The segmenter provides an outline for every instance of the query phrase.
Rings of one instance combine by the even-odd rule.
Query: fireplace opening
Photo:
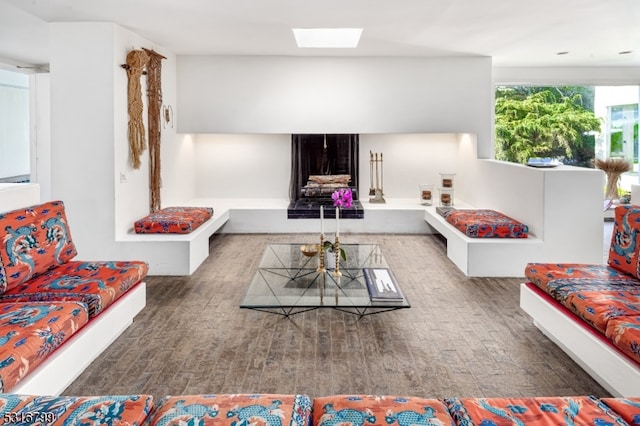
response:
[[[290,203],[288,209],[288,218],[320,218],[320,206],[324,206],[324,213],[326,218],[335,218],[335,212],[331,195],[337,188],[349,186],[353,195],[353,206],[349,209],[341,209],[341,218],[350,219],[359,219],[364,217],[364,211],[359,200],[358,181],[358,168],[359,134],[292,134],[292,156],[290,188]]]

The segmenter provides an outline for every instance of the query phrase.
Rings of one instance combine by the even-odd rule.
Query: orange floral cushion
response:
[[[427,399],[415,397],[360,395],[338,395],[315,398],[313,402],[313,426],[354,425],[395,425],[400,426],[425,424],[454,425],[453,420],[442,401],[435,399]]]
[[[608,321],[605,335],[609,338],[616,347],[635,361],[640,364],[640,316],[619,316]],[[640,424],[640,414],[638,417],[638,424]],[[640,406],[635,408],[637,409],[640,413]]]
[[[0,392],[5,392],[9,390],[35,369],[50,355],[84,325],[88,320],[88,313],[85,304],[74,302],[42,302],[38,303],[0,303]]]
[[[136,233],[169,233],[184,234],[189,233],[196,229],[213,216],[213,209],[208,207],[168,207],[150,214],[136,221],[134,227]]]
[[[0,394],[0,420],[4,420],[4,424],[27,425],[141,425],[151,410],[153,403],[153,398],[149,395],[101,396],[87,396],[83,397],[69,396],[41,396],[6,394]]]
[[[445,220],[469,237],[476,238],[528,238],[528,226],[512,218],[494,210],[482,209],[478,210],[474,209],[464,209],[460,210],[453,210],[446,215]]]
[[[26,281],[33,276],[41,274],[54,267],[67,262],[76,256],[77,252],[72,240],[64,208],[63,201],[51,201],[42,204],[0,214],[0,227],[3,231],[4,235],[0,249],[0,260],[3,266],[6,283],[5,287],[0,289],[0,294]]]
[[[628,397],[626,398],[602,398],[601,401],[616,412],[630,425],[640,425],[640,397]]]
[[[533,425],[595,425],[624,424],[619,416],[603,404],[596,400],[586,396],[577,396],[575,397],[543,397],[521,398],[453,398],[445,400],[451,413],[458,424],[473,425],[516,425],[520,424]]]
[[[638,257],[639,248],[640,224],[640,207],[634,206],[621,205],[615,208],[615,222],[613,228],[608,260],[609,266],[631,275],[640,279],[640,261]]]
[[[157,405],[148,423],[149,426],[190,425],[269,425],[308,426],[311,410],[310,399],[305,395],[259,394],[239,394],[235,395],[192,395],[170,396],[163,398]]]
[[[559,264],[549,263],[528,263],[525,268],[525,275],[528,280],[546,292],[552,294],[549,290],[549,283],[554,281],[561,280],[568,282],[573,280],[577,283],[589,280],[596,280],[600,282],[623,286],[635,286],[639,284],[635,278],[614,268],[604,265],[564,263]]]

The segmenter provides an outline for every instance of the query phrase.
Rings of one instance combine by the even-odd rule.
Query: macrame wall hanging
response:
[[[130,157],[134,169],[139,169],[141,164],[140,158],[146,147],[146,137],[142,114],[143,110],[142,94],[140,80],[149,59],[149,55],[144,50],[132,50],[127,54],[125,67],[128,78],[128,109],[129,119],[128,128]]]
[[[158,211],[161,207],[161,198],[160,194],[161,182],[161,162],[160,152],[161,130],[161,122],[160,113],[162,105],[161,74],[161,62],[165,57],[152,50],[144,49],[149,57],[147,68],[148,108],[149,146],[149,153],[150,163],[149,167],[150,179],[150,213]]]

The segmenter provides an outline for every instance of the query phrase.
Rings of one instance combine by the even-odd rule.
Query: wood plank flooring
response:
[[[342,235],[343,243],[379,243],[412,307],[407,309],[362,318],[333,310],[310,311],[288,319],[266,313],[239,309],[239,305],[266,244],[291,242],[310,243],[317,236],[306,234],[280,234],[238,235],[220,234],[210,240],[211,255],[191,277],[147,277],[147,305],[128,329],[65,391],[65,395],[84,395],[146,393],[158,397],[169,394],[224,393],[305,393],[313,397],[343,393],[414,395],[439,398],[454,396],[470,397],[579,395],[592,394],[601,397],[610,395],[534,326],[531,320],[519,307],[519,285],[522,280],[517,278],[467,278],[446,258],[444,243],[439,237],[426,235]]]

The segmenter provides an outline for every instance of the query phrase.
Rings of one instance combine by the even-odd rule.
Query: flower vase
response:
[[[324,259],[325,269],[330,270],[335,270],[336,264],[336,258],[335,254],[336,253],[331,250],[325,250],[325,254]]]

